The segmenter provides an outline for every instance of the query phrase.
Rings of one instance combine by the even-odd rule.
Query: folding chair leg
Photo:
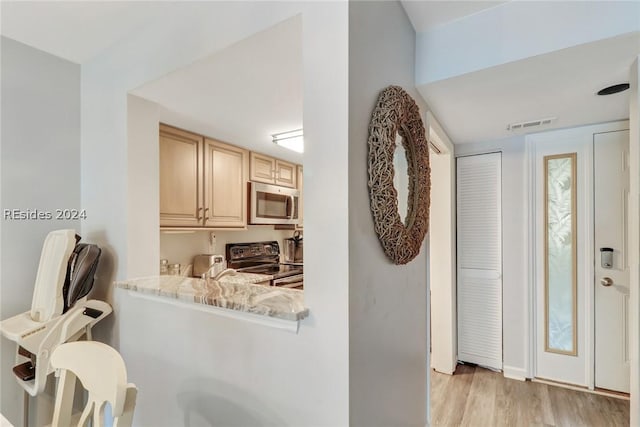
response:
[[[29,427],[29,406],[30,396],[26,390],[24,392],[23,413],[23,427]]]

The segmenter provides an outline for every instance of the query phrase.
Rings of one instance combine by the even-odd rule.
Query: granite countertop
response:
[[[270,280],[272,276],[246,273],[239,273],[234,276],[230,275],[224,277],[219,281],[201,279],[177,276],[154,276],[138,278],[115,282],[116,287],[146,294],[156,295],[188,302],[196,303],[294,321],[301,320],[308,316],[309,310],[304,305],[304,292],[299,290],[253,284],[264,281]]]
[[[223,283],[232,285],[237,284],[255,284],[263,282],[272,280],[274,276],[270,275],[240,272],[237,271],[235,275],[225,275],[218,280],[218,281]]]

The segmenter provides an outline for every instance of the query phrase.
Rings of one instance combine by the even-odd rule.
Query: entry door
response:
[[[457,257],[458,273],[457,277],[458,359],[497,369],[502,369],[502,287],[501,152],[457,158]]]
[[[590,305],[591,293],[593,254],[592,184],[593,152],[592,134],[578,129],[537,134],[530,137],[535,143],[535,218],[536,334],[536,377],[582,386],[590,386],[591,378],[588,373],[592,343],[590,339],[590,321],[593,317],[587,309]]]
[[[629,130],[595,134],[594,141],[595,255],[595,386],[601,388],[629,393],[630,387],[629,340],[629,281],[630,277],[627,247],[627,209],[629,197]]]

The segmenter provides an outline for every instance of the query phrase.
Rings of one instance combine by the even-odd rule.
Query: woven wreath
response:
[[[406,264],[418,255],[428,229],[430,196],[430,180],[429,151],[424,128],[419,109],[412,97],[400,86],[389,86],[381,92],[371,118],[368,143],[369,148],[368,181],[371,208],[376,232],[386,255],[397,265]],[[407,159],[409,180],[408,197],[408,212],[403,224],[398,209],[398,195],[393,183],[394,175],[394,157],[397,133],[401,136]]]

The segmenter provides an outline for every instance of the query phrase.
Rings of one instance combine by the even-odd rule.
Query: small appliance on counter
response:
[[[269,284],[275,286],[298,289],[303,289],[303,265],[298,265],[280,264],[280,248],[277,241],[268,241],[266,242],[244,243],[231,243],[226,245],[226,257],[228,261],[228,267],[233,268],[240,272],[272,275],[273,277]]]
[[[226,264],[222,255],[200,254],[195,256],[193,260],[193,265],[192,276],[200,278],[204,274],[208,272],[211,277],[215,276],[219,273],[226,269]]]
[[[287,264],[303,264],[303,239],[299,231],[295,231],[293,237],[291,238],[284,239],[283,244],[283,262]]]

